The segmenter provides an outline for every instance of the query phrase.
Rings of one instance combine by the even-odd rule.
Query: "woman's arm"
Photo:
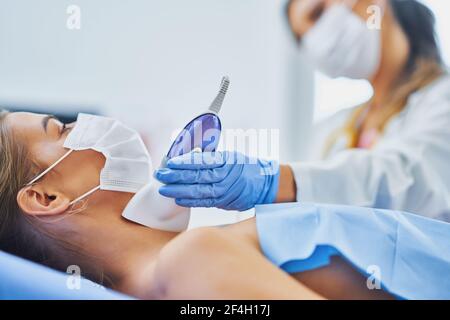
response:
[[[367,289],[365,278],[342,260],[336,259],[327,267],[291,276],[272,264],[261,252],[254,218],[238,224],[221,228],[206,228],[194,230],[181,235],[164,248],[158,260],[155,275],[159,294],[158,298],[175,299],[318,299],[326,298],[339,299],[375,299],[390,298],[389,294],[379,290],[372,291]]]
[[[390,300],[395,298],[385,291],[380,289],[369,290],[367,286],[367,278],[353,268],[348,262],[337,256],[331,258],[330,264],[324,267],[300,273],[294,274],[293,277],[307,287],[322,295],[328,299],[351,300],[357,299],[360,300],[369,300],[373,299],[380,300]]]
[[[321,299],[321,296],[306,287],[270,263],[250,242],[248,236],[242,235],[237,237],[225,229],[203,228],[184,233],[171,242],[161,253],[158,259],[154,275],[157,291],[156,298],[161,299]]]

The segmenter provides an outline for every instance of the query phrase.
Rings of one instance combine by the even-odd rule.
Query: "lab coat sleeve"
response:
[[[351,149],[340,152],[330,159],[321,162],[299,163],[291,164],[297,186],[297,201],[329,203],[390,209],[407,211],[434,218],[450,221],[449,180],[450,146],[450,98],[431,101],[426,105],[421,106],[424,112],[417,112],[408,120],[410,124],[409,128],[395,135],[395,139],[381,143],[373,150]]]

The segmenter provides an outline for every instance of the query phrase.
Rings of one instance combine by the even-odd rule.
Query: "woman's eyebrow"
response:
[[[55,119],[56,121],[56,117],[53,115],[48,115],[43,118],[41,123],[43,128],[45,132],[47,132],[48,124],[48,123],[51,119]]]

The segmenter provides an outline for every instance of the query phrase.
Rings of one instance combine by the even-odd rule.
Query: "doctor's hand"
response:
[[[205,152],[203,153],[191,153],[169,160],[166,167],[156,171],[155,177],[164,184],[159,190],[160,194],[167,197],[175,198],[178,205],[186,207],[215,207],[228,210],[236,210],[243,211],[251,208],[258,204],[266,204],[273,203],[277,195],[280,175],[279,164],[273,161],[267,161],[248,157],[240,153],[234,152]]]

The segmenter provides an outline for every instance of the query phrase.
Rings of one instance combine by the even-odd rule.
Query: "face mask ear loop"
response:
[[[35,220],[36,219],[44,223],[48,223],[47,224],[51,223],[55,223],[63,220],[73,215],[83,211],[86,207],[85,203],[83,203],[83,206],[74,210],[75,209],[71,209],[66,213],[64,214],[60,217],[53,219],[52,220],[39,218],[38,216],[35,216]]]
[[[100,189],[100,185],[96,187],[87,192],[74,200],[69,203],[69,206],[71,206],[88,196]]]
[[[38,217],[35,217],[39,220],[45,223],[55,223],[65,219],[85,209],[82,207],[75,210],[72,209],[61,217],[51,220],[52,221],[42,219]],[[96,191],[100,189],[100,186],[97,186],[69,203],[69,207],[72,207],[73,205],[87,197]]]
[[[84,206],[85,202],[82,207],[75,209],[76,210],[71,209],[62,216],[51,220],[46,219],[42,219],[36,216],[35,218],[42,222],[47,223],[55,223],[63,220],[71,216],[84,210],[86,206],[85,205]],[[90,195],[101,188],[99,187],[101,186],[97,186],[76,199],[72,201],[69,203],[69,207],[71,207],[78,202],[79,202]]]
[[[44,176],[54,168],[66,158],[75,150],[71,149],[53,164],[27,184],[26,186],[29,186],[35,183],[36,182]]]

